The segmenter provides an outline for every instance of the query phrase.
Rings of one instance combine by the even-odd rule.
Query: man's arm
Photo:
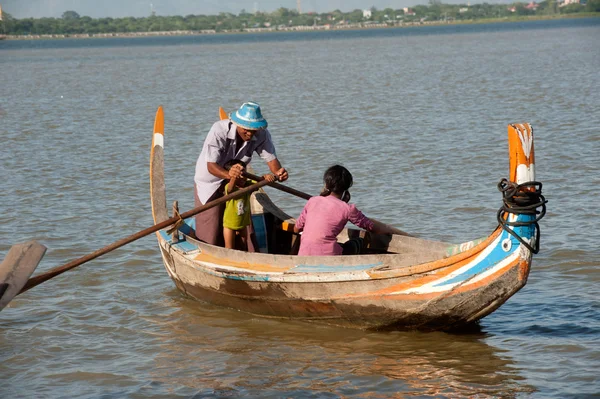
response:
[[[271,172],[276,176],[279,181],[284,181],[288,179],[288,174],[286,169],[282,167],[279,161],[276,156],[275,149],[270,133],[267,129],[263,129],[263,140],[262,141],[255,150],[260,156],[267,164]]]
[[[276,158],[271,161],[267,162],[267,164],[271,172],[276,175],[279,181],[284,181],[288,179],[288,173],[286,169],[281,166],[281,164],[277,158]]]

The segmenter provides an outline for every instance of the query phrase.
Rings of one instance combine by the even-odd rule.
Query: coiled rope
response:
[[[542,182],[532,181],[520,184],[519,185],[504,178],[498,184],[498,189],[502,192],[504,205],[498,210],[497,217],[499,225],[533,253],[536,254],[539,252],[540,231],[538,222],[545,216],[546,210],[546,203],[548,202],[542,194]],[[515,227],[520,226],[528,226],[533,224],[535,232],[535,237],[533,245],[529,244],[512,229],[509,226]],[[534,219],[526,221],[518,221],[512,222],[508,221],[507,213],[531,215],[535,215]],[[539,206],[543,209],[538,211]]]

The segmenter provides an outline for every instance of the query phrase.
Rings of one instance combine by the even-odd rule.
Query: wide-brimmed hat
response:
[[[266,128],[269,125],[262,115],[261,110],[259,104],[252,102],[246,102],[236,111],[231,113],[229,116],[232,122],[237,125],[243,128],[250,130],[258,130]]]

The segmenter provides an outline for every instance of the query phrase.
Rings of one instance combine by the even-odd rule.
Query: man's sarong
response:
[[[225,206],[225,202],[219,205],[195,215],[195,234],[197,239],[206,243],[223,247],[224,246],[223,229],[223,217]],[[225,195],[219,188],[210,198],[207,203],[218,199]],[[194,186],[195,207],[198,207],[204,204],[199,200],[196,189]],[[248,250],[253,253],[255,250],[252,240],[247,240]],[[250,239],[251,234],[253,234],[253,229],[250,224],[247,228],[247,235]]]

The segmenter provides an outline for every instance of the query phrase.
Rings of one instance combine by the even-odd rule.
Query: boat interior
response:
[[[384,259],[386,254],[391,256],[390,262],[383,262],[388,266],[393,265],[397,267],[426,263],[446,258],[470,248],[484,240],[482,239],[459,245],[438,241],[427,240],[411,236],[393,235],[379,235],[357,228],[350,227],[343,230],[337,238],[340,244],[357,237],[363,238],[361,253],[358,257],[374,255]],[[302,234],[293,233],[293,227],[296,220],[275,205],[266,193],[261,189],[252,194],[251,199],[252,221],[254,231],[259,248],[258,252],[276,255],[297,255]],[[184,234],[185,238],[190,244],[199,243],[194,236],[194,222],[192,218],[186,220],[186,224],[178,229]],[[357,257],[356,255],[345,255],[343,256]]]

